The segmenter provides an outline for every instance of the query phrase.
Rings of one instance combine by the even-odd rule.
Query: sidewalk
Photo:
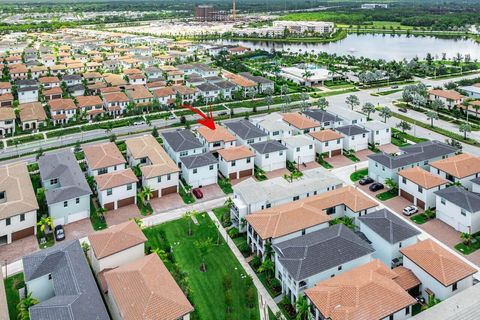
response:
[[[226,231],[223,227],[220,222],[212,211],[208,211],[208,214],[219,230],[220,233],[235,256],[244,269],[247,274],[252,277],[253,282],[257,289],[261,300],[265,301],[265,305],[269,307],[275,315],[276,313],[281,311],[278,306],[270,295],[249,264],[248,264],[243,256],[232,240],[229,237]],[[265,312],[266,307],[264,305],[262,310],[262,306],[258,306],[261,308],[259,313]],[[268,308],[266,313],[268,316]]]

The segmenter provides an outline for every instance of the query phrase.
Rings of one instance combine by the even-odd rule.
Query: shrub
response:
[[[239,236],[239,232],[238,228],[231,228],[228,232],[228,234],[232,239],[237,237]]]
[[[246,291],[246,301],[248,308],[253,308],[255,305],[255,288],[253,287],[249,287]]]
[[[262,262],[260,257],[258,256],[254,256],[250,262],[251,267],[256,270],[261,266]]]

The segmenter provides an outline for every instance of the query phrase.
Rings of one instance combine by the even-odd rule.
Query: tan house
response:
[[[94,176],[102,174],[114,172],[115,171],[124,170],[126,161],[122,154],[114,142],[110,142],[92,145],[84,146],[83,149],[85,156],[86,163],[88,167],[88,173],[90,176]]]
[[[103,95],[103,98],[104,106],[108,113],[112,115],[119,115],[123,113],[129,102],[130,101],[128,97],[122,92],[115,92],[113,93],[108,93]]]
[[[86,112],[88,120],[89,119],[93,119],[95,116],[103,114],[104,111],[102,99],[98,96],[77,96],[76,99],[79,110]]]
[[[15,131],[15,121],[16,117],[14,109],[10,107],[1,107],[0,110],[0,137],[4,137],[6,135],[13,134]]]
[[[43,90],[42,93],[43,97],[44,95],[45,101],[48,101],[62,98],[63,91],[62,91],[61,87],[52,87],[54,88]]]
[[[451,183],[459,183],[468,190],[472,190],[472,184],[471,180],[480,177],[480,158],[467,153],[463,153],[452,157],[436,161],[430,163],[430,172],[448,180]]]
[[[33,102],[31,103],[25,103],[19,105],[20,113],[20,121],[22,125],[22,130],[37,130],[40,126],[44,124],[47,117],[44,108],[40,102]]]

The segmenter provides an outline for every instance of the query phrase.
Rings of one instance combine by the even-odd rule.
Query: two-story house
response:
[[[298,165],[304,164],[315,161],[316,154],[315,150],[314,143],[311,139],[306,136],[302,135],[297,135],[289,137],[283,139],[282,143],[287,149],[287,161],[294,162]]]
[[[218,151],[219,170],[223,177],[233,180],[254,175],[254,161],[255,153],[245,146],[240,146],[236,147],[233,147],[222,149]]]
[[[344,136],[337,132],[330,129],[325,129],[327,130],[323,130],[309,133],[313,140],[315,147],[316,153],[328,158],[334,156],[343,154],[343,147],[344,143],[343,142]]]
[[[95,178],[98,200],[101,206],[107,210],[115,210],[119,208],[137,203],[137,185],[138,179],[133,172],[131,168],[121,170],[113,171],[109,173],[100,174],[95,176]]]
[[[201,187],[217,183],[218,171],[218,159],[209,152],[199,154],[194,154],[189,156],[181,157],[180,159],[182,176],[186,183],[194,188]]]
[[[293,134],[306,134],[310,132],[319,131],[321,128],[321,124],[316,121],[306,117],[298,113],[285,113],[283,116],[283,121],[289,125],[292,129]]]
[[[378,121],[369,121],[365,123],[361,124],[361,126],[368,131],[368,143],[375,146],[376,145],[380,146],[392,143],[391,142],[391,129],[389,125],[385,123]]]
[[[122,154],[119,150],[115,143],[110,142],[93,145],[84,146],[83,149],[87,166],[87,172],[89,176],[94,176],[102,174],[109,173],[116,171],[125,169],[126,161]]]
[[[268,137],[267,133],[266,133],[256,126],[247,120],[241,120],[225,123],[225,125],[230,132],[235,136],[238,142],[237,145],[249,145],[255,143],[266,141]]]
[[[65,124],[73,118],[77,111],[77,107],[72,99],[56,99],[48,102],[51,117],[55,125],[61,124]]]
[[[265,141],[251,144],[250,146],[255,152],[255,165],[267,172],[285,168],[286,166],[287,148],[279,142],[275,140],[269,140]]]
[[[368,131],[356,125],[348,125],[344,126],[335,128],[335,130],[344,136],[343,143],[343,150],[350,150],[359,151],[368,149],[368,141],[369,143]]]
[[[180,158],[187,156],[201,154],[206,152],[206,147],[202,143],[190,130],[185,129],[181,130],[166,132],[162,133],[164,144],[165,149],[170,157],[172,158],[177,165],[181,168],[181,163]]]
[[[472,190],[472,185],[471,180],[480,177],[480,158],[467,153],[463,153],[452,157],[436,161],[430,163],[430,172],[431,172],[449,181],[454,184],[460,184],[468,190]]]
[[[217,124],[215,130],[212,130],[206,126],[202,126],[197,129],[198,136],[201,143],[205,146],[207,150],[211,152],[215,152],[221,149],[235,147],[236,145],[236,138],[224,127]]]
[[[339,116],[329,113],[329,112],[318,109],[310,109],[312,110],[307,110],[303,112],[303,115],[320,123],[321,127],[325,129],[333,129],[337,127],[343,126],[343,121]]]

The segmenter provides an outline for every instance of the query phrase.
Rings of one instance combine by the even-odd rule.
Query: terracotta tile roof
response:
[[[23,213],[31,212],[39,208],[28,171],[25,163],[19,163],[8,164],[0,167],[0,190],[5,191],[6,202],[0,203],[0,219],[4,219],[10,217]]]
[[[104,94],[103,98],[107,103],[116,102],[128,102],[129,100],[129,98],[122,92],[113,92],[115,93],[110,93]]]
[[[329,129],[318,131],[313,132],[309,132],[308,134],[313,137],[313,138],[322,142],[335,140],[343,138],[344,136],[337,132]]]
[[[40,121],[44,121],[46,118],[46,114],[44,109],[41,103],[39,102],[33,102],[31,103],[20,104],[19,106],[20,112],[20,118],[21,122],[32,121],[36,120]]]
[[[128,221],[123,223],[113,226],[99,232],[93,233],[88,236],[90,243],[96,258],[100,259],[114,254],[146,242],[147,239],[137,224],[133,221]]]
[[[185,86],[181,85],[173,85],[172,88],[175,92],[177,92],[182,95],[190,95],[195,94],[198,90],[198,89]]]
[[[421,284],[421,282],[411,270],[402,266],[399,266],[391,270],[397,275],[397,276],[393,279],[397,284],[405,290],[407,291]]]
[[[64,110],[68,110],[77,109],[77,108],[73,100],[71,99],[56,99],[48,101],[48,105],[50,106],[51,111]]]
[[[428,171],[427,171],[420,167],[416,167],[399,171],[399,175],[426,189],[430,189],[449,183],[449,181],[438,176]]]
[[[139,69],[134,68],[132,69],[128,69],[128,68],[123,70],[123,74],[128,75],[138,74],[142,74],[142,71]]]
[[[79,108],[82,108],[94,106],[99,106],[103,105],[103,102],[99,96],[78,96],[76,98],[78,105]]]
[[[396,312],[416,303],[416,300],[412,297],[392,279],[397,276],[388,267],[376,259],[368,263],[329,279],[317,283],[315,287],[306,290],[305,292],[309,299],[321,313],[326,318],[333,320],[362,320],[383,319]]]
[[[128,89],[127,94],[131,99],[135,100],[144,99],[153,99],[153,95],[151,94],[149,90],[142,86],[143,87],[136,88],[133,90],[129,90]]]
[[[232,161],[255,156],[255,153],[245,146],[239,146],[237,147],[225,148],[218,151],[219,155],[224,159],[227,161]]]
[[[430,163],[431,166],[449,174],[457,178],[464,178],[473,175],[480,172],[480,158],[467,153],[463,153],[455,156],[440,160]]]
[[[165,320],[170,320],[179,319],[193,311],[193,308],[186,297],[157,254],[151,254],[132,263],[121,266],[104,274],[108,289],[108,294],[112,296],[124,320],[152,319]]]
[[[351,186],[348,186],[323,193],[319,195],[303,198],[299,200],[260,211],[247,215],[246,219],[253,228],[259,234],[262,239],[274,238],[289,234],[312,226],[327,222],[331,219],[324,211],[329,208],[339,205],[345,205],[353,211],[357,212],[371,208],[376,207],[378,204]]]
[[[58,77],[41,77],[40,79],[39,77],[39,82],[42,83],[59,83],[60,81]]]
[[[85,72],[84,74],[83,72],[83,77],[86,79],[103,78],[101,74],[97,72]]]
[[[175,163],[168,155],[163,148],[153,136],[149,135],[145,135],[143,136],[126,139],[127,148],[131,155],[136,159],[144,158],[144,157],[148,158],[151,164],[145,166],[141,166],[141,171],[145,178],[152,178],[171,173],[179,172],[180,171],[178,167]]]
[[[43,90],[42,94],[45,96],[56,95],[62,94],[63,92],[61,87],[54,87],[52,88],[47,90]]]
[[[315,121],[304,116],[298,113],[287,113],[283,115],[283,121],[299,129],[307,129],[311,128],[320,127],[321,126],[319,122]]]
[[[0,89],[11,89],[12,87],[12,85],[8,82],[0,82]]]
[[[429,90],[428,93],[435,96],[442,97],[448,99],[455,100],[459,100],[464,98],[466,97],[453,90],[448,90],[432,89],[434,90]]]
[[[13,94],[9,93],[5,93],[5,94],[0,95],[0,101],[13,101],[14,99]]]
[[[12,120],[16,118],[15,112],[13,108],[9,107],[0,107],[0,121],[7,120]]]
[[[112,86],[114,87],[110,87],[100,88],[100,93],[102,94],[118,92],[121,92],[121,88],[117,86]]]
[[[63,120],[67,118],[66,114],[62,113],[64,114],[56,114],[51,116],[53,120]]]
[[[204,126],[198,127],[197,132],[208,142],[215,142],[222,141],[226,142],[235,141],[236,139],[226,128],[221,126],[217,124],[215,130],[211,130],[210,128]]]
[[[97,184],[98,189],[102,191],[104,190],[113,188],[125,185],[130,183],[134,183],[138,182],[138,179],[130,168],[122,170],[95,176],[95,180]]]
[[[115,86],[124,85],[128,83],[121,75],[111,74],[107,74],[109,75],[104,75],[104,80],[112,86]]]
[[[434,278],[445,286],[449,286],[453,283],[463,279],[477,272],[476,269],[467,264],[451,253],[430,239],[428,239],[404,248],[400,250],[403,255],[409,259]]]
[[[242,87],[256,87],[257,85],[257,83],[251,80],[245,78],[236,74],[235,74],[228,72],[224,72],[223,76],[228,79],[235,84]]]
[[[93,145],[83,147],[84,153],[90,169],[93,170],[99,169],[126,163],[126,161],[114,142],[109,142],[108,143],[104,143]]]
[[[172,87],[167,87],[163,88],[157,89],[153,91],[154,96],[158,98],[171,96],[175,96],[176,94]]]

